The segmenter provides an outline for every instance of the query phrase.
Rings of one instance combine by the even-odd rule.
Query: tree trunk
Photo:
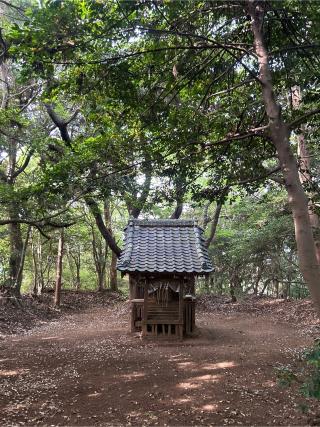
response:
[[[231,302],[233,303],[237,302],[237,297],[241,291],[241,279],[237,273],[237,271],[234,271],[231,277],[230,284],[230,292]]]
[[[23,276],[23,272],[25,260],[26,253],[29,241],[29,239],[31,231],[31,226],[29,225],[27,230],[27,234],[26,235],[25,240],[23,243],[23,245],[20,259],[20,263],[18,271],[17,280],[17,287],[18,285],[17,291],[18,295],[20,295],[21,287]]]
[[[316,255],[315,245],[309,216],[308,205],[308,200],[299,179],[297,161],[294,156],[289,142],[290,130],[283,120],[280,107],[276,101],[272,83],[271,73],[268,62],[268,54],[264,44],[262,28],[264,14],[263,3],[249,0],[248,7],[251,18],[255,47],[255,51],[258,57],[259,67],[259,79],[261,83],[263,98],[267,115],[269,119],[270,132],[272,141],[276,148],[282,171],[284,176],[286,188],[293,215],[298,256],[300,269],[305,281],[308,285],[314,304],[319,314],[320,312],[320,270]]]
[[[299,172],[300,180],[302,184],[306,182],[311,181],[310,168],[310,158],[303,133],[298,135],[298,155],[300,158],[300,170]],[[310,221],[313,230],[315,247],[316,249],[316,256],[320,266],[320,223],[319,218],[315,210],[314,204],[310,200],[308,204],[308,209]]]
[[[299,176],[302,186],[311,182],[311,166],[310,157],[307,145],[305,138],[305,127],[301,126],[300,132],[297,134],[298,144],[298,152],[297,152],[299,160]],[[314,239],[316,251],[316,256],[320,266],[320,224],[319,217],[316,212],[315,207],[310,199],[308,205],[310,222],[313,230]],[[291,88],[293,109],[299,109],[301,102],[301,92],[299,86],[295,86]]]
[[[25,253],[27,247],[30,231],[30,227],[28,230],[25,244],[24,246],[20,223],[11,222],[8,226],[8,230],[10,242],[10,249],[8,275],[8,285],[11,291],[16,297],[20,297]],[[12,132],[14,133],[14,137],[6,136],[7,143],[2,148],[2,152],[7,154],[7,161],[1,165],[6,164],[6,174],[2,169],[0,177],[1,182],[8,193],[14,195],[15,185],[16,178],[24,171],[28,164],[28,160],[24,162],[25,166],[17,168],[17,155],[19,150],[17,134],[20,130],[12,128]],[[6,54],[0,55],[0,81],[1,86],[0,90],[2,98],[0,102],[0,108],[4,113],[11,108],[10,100],[13,100],[12,106],[17,107],[16,100],[11,92],[11,87],[15,87],[15,78],[10,67],[9,62],[6,62]],[[14,197],[5,207],[7,210],[8,217],[11,221],[19,217],[19,205]],[[6,45],[1,35],[0,43],[5,50]]]
[[[13,291],[16,296],[20,296],[21,282],[22,277],[23,276],[19,277],[19,269],[22,261],[23,243],[21,229],[20,224],[12,223],[8,227],[10,238],[10,246],[9,269],[9,284]]]
[[[274,279],[273,283],[274,285],[275,295],[278,300],[279,297],[279,281],[278,279]]]
[[[54,264],[54,259],[50,255],[52,252],[52,240],[49,241],[48,254],[46,257],[46,262],[44,263],[42,247],[41,241],[41,237],[39,235],[39,253],[40,274],[40,278],[41,294],[45,287],[49,288],[50,281],[51,275],[51,270]]]
[[[77,291],[80,290],[81,285],[80,270],[80,265],[76,263],[75,266],[76,264],[76,289]]]
[[[214,241],[218,224],[221,211],[223,204],[223,202],[219,200],[217,203],[214,215],[211,223],[210,234],[208,238],[205,242],[205,246],[208,248],[213,241]]]
[[[38,279],[39,275],[38,271],[39,269],[38,267],[37,250],[35,243],[34,229],[32,233],[31,249],[32,253],[33,271],[33,296],[35,296],[35,298],[38,294]]]
[[[259,284],[261,280],[264,268],[262,267],[264,266],[257,266],[256,272],[257,272],[256,278],[254,283],[253,286],[253,293],[254,295],[258,295]]]
[[[70,272],[72,277],[72,281],[73,285],[77,291],[80,289],[81,282],[80,280],[81,258],[81,249],[78,245],[72,250],[68,244],[67,249],[67,255]]]
[[[98,273],[97,271],[98,279],[97,287],[98,291],[99,292],[103,292],[105,290],[106,286],[106,279],[105,274],[105,270],[104,267],[101,271],[100,269]]]
[[[57,262],[56,267],[56,281],[55,286],[54,305],[56,306],[60,306],[61,298],[62,273],[63,261],[64,236],[64,230],[62,229],[60,234],[58,246]]]
[[[106,266],[108,246],[104,240],[97,238],[94,228],[94,226],[90,223],[92,234],[92,250],[93,258],[96,270],[97,278],[97,290],[103,292],[106,286]]]
[[[234,283],[232,282],[230,282],[230,292],[231,302],[233,303],[237,302],[237,298],[235,294],[235,292]]]
[[[76,284],[76,275],[74,270],[73,259],[71,252],[70,245],[71,244],[67,244],[66,247],[66,251],[67,259],[69,267],[70,272],[71,274],[72,284],[75,288]]]
[[[183,202],[177,200],[176,205],[176,207],[170,218],[173,219],[179,219],[183,211]]]
[[[44,277],[43,264],[42,245],[40,233],[39,232],[36,240],[35,230],[33,230],[32,235],[32,241],[31,246],[32,250],[33,272],[33,295],[36,296],[41,294],[44,288]],[[51,249],[51,243],[49,248]]]
[[[210,275],[206,275],[204,279],[204,284],[205,292],[208,293],[210,292]]]
[[[261,297],[263,296],[266,289],[267,289],[269,282],[270,284],[270,279],[267,279],[264,284],[262,290],[260,292],[259,296]]]
[[[76,269],[76,284],[75,284],[77,292],[79,289],[80,291],[81,283],[81,279],[80,275],[81,267],[81,247],[79,246],[78,245],[77,250],[73,257]]]
[[[111,257],[111,261],[109,273],[110,282],[110,289],[115,292],[119,291],[118,290],[117,275],[117,258],[116,254],[112,251]],[[104,207],[104,212],[105,222],[110,232],[114,239],[114,236],[112,228],[112,215],[110,207],[110,202],[107,200],[105,200]]]
[[[117,275],[117,256],[112,252],[111,262],[110,269],[110,289],[115,292],[119,291],[118,290]]]

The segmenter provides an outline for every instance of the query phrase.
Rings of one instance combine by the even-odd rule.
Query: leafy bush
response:
[[[278,384],[281,386],[286,387],[290,386],[293,382],[297,380],[297,376],[296,375],[289,366],[280,366],[276,368],[276,373]]]
[[[302,387],[302,391],[305,396],[320,399],[320,339],[317,339],[314,346],[310,351],[305,352],[304,356],[308,366],[311,368],[310,372],[307,378]]]

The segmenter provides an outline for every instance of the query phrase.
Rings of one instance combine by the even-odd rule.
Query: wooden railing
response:
[[[145,322],[144,330],[144,334],[148,336],[160,336],[165,338],[178,337],[182,337],[183,331],[183,319],[179,317],[179,301],[173,301],[166,303],[158,303],[153,299],[149,299],[147,306],[147,318]]]
[[[131,332],[142,331],[144,336],[182,337],[184,335],[191,335],[194,333],[195,325],[195,299],[184,298],[182,304],[182,309],[183,317],[179,312],[179,306],[178,302],[171,302],[167,304],[161,305],[150,299],[149,298],[146,305],[144,299],[131,299]],[[146,319],[144,316],[145,307],[147,307],[147,314]]]

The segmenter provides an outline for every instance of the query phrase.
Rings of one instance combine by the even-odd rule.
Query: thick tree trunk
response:
[[[105,268],[101,268],[97,273],[98,278],[98,282],[97,286],[98,292],[103,292],[105,290],[106,286],[106,279]]]
[[[176,206],[170,218],[173,219],[179,219],[182,214],[184,206],[184,199],[186,191],[186,185],[185,181],[178,179],[180,180],[176,180],[175,185],[175,191],[176,195],[175,196],[176,202]]]
[[[19,277],[19,270],[22,262],[23,244],[21,229],[20,224],[12,223],[8,227],[10,238],[10,246],[9,269],[9,285],[14,293],[18,296],[20,295],[21,284],[22,280],[22,276]]]
[[[20,263],[18,271],[17,280],[17,294],[20,295],[22,282],[23,276],[24,265],[25,261],[26,253],[29,241],[29,239],[31,231],[31,226],[28,226],[27,233],[25,239],[25,240],[23,243],[22,251],[20,259]]]
[[[42,246],[41,239],[40,235],[36,236],[34,229],[32,233],[31,251],[32,249],[33,272],[33,295],[36,296],[41,294],[43,290],[44,286],[44,274],[43,269],[42,250]]]
[[[270,132],[272,141],[276,148],[282,171],[284,176],[286,188],[293,215],[294,224],[300,270],[309,289],[318,313],[320,313],[320,268],[317,260],[314,240],[309,216],[308,205],[308,200],[299,179],[297,161],[293,154],[289,141],[290,131],[288,127],[284,122],[281,115],[281,110],[275,99],[272,82],[271,73],[268,62],[268,54],[264,44],[262,29],[264,13],[264,3],[249,0],[248,5],[248,9],[251,16],[255,46],[255,50],[258,57],[259,67],[259,79],[261,83],[263,98],[267,115],[269,119]]]
[[[214,241],[218,224],[221,211],[223,203],[221,202],[223,201],[218,201],[216,207],[214,215],[211,223],[210,234],[208,238],[205,242],[205,246],[208,248],[213,241]]]
[[[183,211],[183,202],[181,201],[177,201],[176,203],[176,207],[170,218],[173,219],[179,219]]]
[[[289,144],[289,139],[288,130],[284,124],[273,130],[275,144],[277,148],[278,155],[282,168],[293,216],[298,254],[299,266],[304,279],[308,286],[312,297],[318,311],[320,312],[320,270],[316,254],[315,244],[310,221],[308,199],[300,183],[297,162],[293,154]]]
[[[302,132],[298,137],[298,155],[300,158],[300,169],[299,174],[301,183],[309,182],[311,181],[310,168],[310,158],[308,150],[305,141],[304,135]],[[316,212],[314,204],[310,200],[308,204],[308,209],[310,221],[313,230],[314,240],[316,251],[316,256],[320,266],[320,224],[319,217]]]
[[[54,305],[56,306],[60,306],[61,298],[62,273],[63,261],[64,236],[64,232],[62,228],[60,235],[58,246],[57,262],[56,267],[56,281],[55,286]]]
[[[310,156],[305,137],[305,127],[301,125],[301,129],[297,136],[298,140],[298,147],[299,169],[299,175],[300,181],[303,185],[307,184],[311,182],[311,167]],[[310,222],[313,230],[314,239],[316,250],[316,254],[319,265],[320,265],[320,224],[319,217],[316,212],[315,207],[310,199],[308,205]],[[296,87],[291,88],[292,98],[292,104],[294,109],[299,109],[301,102],[301,92],[299,86],[294,86]]]

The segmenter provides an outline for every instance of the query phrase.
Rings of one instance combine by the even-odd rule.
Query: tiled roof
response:
[[[193,220],[143,220],[131,219],[125,230],[124,248],[117,265],[117,269],[123,272],[164,272],[185,273],[204,274],[213,271],[213,267],[204,244],[203,231]]]

